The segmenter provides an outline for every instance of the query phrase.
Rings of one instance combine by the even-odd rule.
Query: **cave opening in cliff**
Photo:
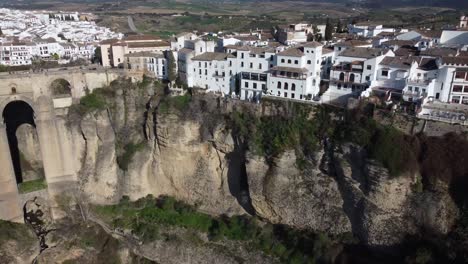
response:
[[[32,107],[27,103],[23,101],[13,101],[7,104],[2,114],[4,123],[6,125],[6,129],[10,152],[13,164],[13,166],[16,178],[18,184],[24,182],[21,160],[21,152],[19,148],[18,142],[17,131],[20,126],[27,124],[33,127],[35,132],[36,125],[34,119],[34,111]]]

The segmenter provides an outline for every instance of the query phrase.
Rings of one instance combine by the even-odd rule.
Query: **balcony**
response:
[[[242,72],[241,75],[241,79],[246,80],[250,80],[266,82],[267,80],[267,76],[266,74],[252,73],[246,72]]]
[[[435,79],[407,79],[407,84],[410,85],[428,85]]]

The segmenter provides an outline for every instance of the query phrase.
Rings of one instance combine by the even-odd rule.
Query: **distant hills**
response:
[[[468,0],[300,0],[298,1],[315,2],[321,2],[338,3],[358,5],[370,8],[386,8],[410,6],[431,7],[447,7],[459,9],[468,9]],[[107,3],[114,2],[112,3],[120,2],[117,0],[0,0],[0,4],[6,4],[10,5],[31,3],[32,4],[44,4],[61,2],[66,3]],[[205,2],[257,2],[275,2],[290,1],[288,0],[192,0],[190,1],[196,3]],[[158,0],[132,0],[136,4],[140,2],[158,2]]]

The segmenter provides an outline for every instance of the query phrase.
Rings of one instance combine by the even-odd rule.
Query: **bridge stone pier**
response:
[[[72,153],[72,146],[65,134],[66,128],[64,122],[59,122],[56,111],[63,112],[59,109],[69,107],[73,102],[77,102],[88,91],[108,85],[124,73],[118,70],[84,70],[74,69],[74,70],[8,75],[0,75],[0,112],[2,116],[0,124],[0,219],[19,222],[23,222],[23,212],[20,194],[18,190],[18,176],[14,166],[14,155],[11,144],[11,138],[16,137],[15,130],[24,119],[36,128],[43,164],[48,196],[55,217],[60,217],[60,210],[53,210],[58,208],[57,199],[61,194],[72,194],[76,187],[77,177],[71,157]],[[70,92],[64,95],[55,95],[51,88],[51,84],[58,79],[68,81]]]

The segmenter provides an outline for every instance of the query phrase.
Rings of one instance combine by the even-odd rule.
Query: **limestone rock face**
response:
[[[27,181],[39,179],[44,177],[43,165],[42,158],[40,150],[39,142],[36,130],[32,125],[28,124],[24,124],[19,126],[16,132],[16,134],[18,141],[18,148],[20,151],[20,157],[22,165],[22,169],[23,181]]]
[[[417,192],[414,187],[418,175],[391,176],[383,166],[367,158],[365,150],[355,145],[330,146],[327,142],[311,156],[306,158],[306,165],[298,167],[295,151],[286,151],[271,162],[247,152],[244,142],[233,136],[229,124],[219,112],[233,111],[235,106],[224,105],[215,98],[194,99],[186,112],[173,110],[163,113],[158,112],[158,100],[145,101],[134,91],[121,91],[117,93],[112,110],[88,114],[70,127],[70,132],[80,189],[90,202],[101,204],[117,203],[124,194],[134,200],[150,195],[168,195],[196,206],[202,211],[217,215],[225,214],[229,215],[249,213],[257,215],[271,222],[335,234],[351,233],[365,243],[374,246],[389,246],[400,242],[406,235],[418,233],[424,227],[443,234],[449,232],[457,215],[457,209],[450,196],[447,187],[442,184],[436,189]],[[120,144],[144,142],[144,146],[134,153],[126,171],[122,171],[117,164],[116,141]],[[255,114],[277,115],[280,110],[265,108]]]
[[[340,193],[338,185],[334,178],[321,172],[316,166],[302,171],[297,168],[296,163],[296,156],[293,151],[288,151],[274,161],[274,165],[268,166],[264,159],[250,155],[248,159],[247,170],[249,187],[252,204],[258,215],[275,223],[280,223],[302,228],[308,228],[337,234],[351,231],[351,225],[350,221],[342,208],[344,202]]]
[[[121,196],[119,180],[120,171],[116,161],[115,138],[115,133],[112,127],[107,110],[95,113],[86,115],[81,122],[81,130],[85,145],[82,158],[82,166],[79,172],[79,177],[80,187],[91,202],[99,204],[109,204],[118,202]]]
[[[286,152],[269,165],[262,157],[248,155],[247,171],[250,195],[253,206],[258,215],[275,223],[279,223],[336,234],[351,232],[366,244],[374,246],[385,246],[397,244],[408,234],[416,234],[421,227],[430,228],[444,234],[448,232],[454,221],[457,214],[456,207],[446,191],[427,191],[416,194],[412,187],[415,182],[413,175],[403,175],[392,178],[386,169],[365,157],[362,149],[352,145],[345,145],[339,150],[325,150],[317,152],[310,165],[301,171],[295,165],[296,157],[293,151]]]
[[[151,194],[155,196],[164,195],[170,195],[199,206],[200,210],[216,214],[239,214],[244,213],[242,208],[231,194],[228,180],[229,166],[229,160],[228,156],[234,149],[233,139],[225,128],[219,127],[215,132],[212,140],[202,141],[200,132],[202,130],[199,122],[181,120],[177,115],[170,115],[156,124],[154,140],[150,140],[150,147],[136,155],[133,163],[126,174],[126,189],[125,193],[133,199],[139,198],[147,194]]]

